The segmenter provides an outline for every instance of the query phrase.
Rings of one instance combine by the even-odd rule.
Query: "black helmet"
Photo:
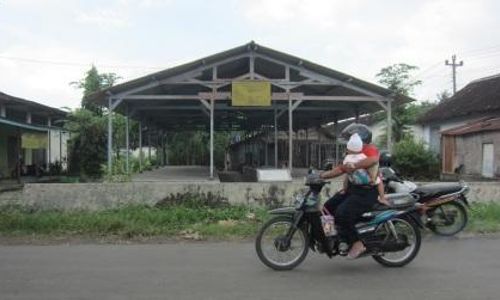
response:
[[[357,123],[352,123],[343,129],[340,136],[346,140],[348,140],[352,134],[357,133],[360,137],[364,144],[370,144],[372,141],[372,133],[371,129],[367,126],[363,124]]]
[[[381,151],[379,161],[380,167],[390,167],[391,165],[392,158],[391,154],[387,151]]]

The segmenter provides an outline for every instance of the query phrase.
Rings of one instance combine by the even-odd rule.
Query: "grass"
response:
[[[262,220],[266,218],[266,210],[240,206],[212,207],[195,207],[176,205],[168,207],[158,208],[142,206],[131,206],[118,209],[95,212],[66,212],[50,211],[28,212],[17,208],[4,210],[0,214],[0,235],[9,236],[45,235],[50,236],[91,236],[95,237],[116,236],[125,238],[163,236],[176,236],[180,235],[191,236],[195,233],[204,237],[247,237],[254,233]]]
[[[98,238],[117,237],[127,239],[138,237],[178,237],[190,239],[199,239],[210,238],[225,239],[253,237],[264,220],[269,217],[265,209],[240,206],[221,205],[217,206],[198,206],[193,202],[182,205],[174,204],[161,207],[131,206],[116,209],[96,212],[80,211],[74,212],[40,211],[31,212],[16,208],[4,208],[0,213],[0,236],[9,237],[28,237],[32,236],[49,237],[91,237]],[[470,221],[466,231],[477,233],[500,232],[500,203],[474,203],[469,211]]]
[[[489,202],[487,203],[474,203],[469,211],[470,222],[467,228],[468,231],[480,233],[485,233],[500,232],[500,203]]]

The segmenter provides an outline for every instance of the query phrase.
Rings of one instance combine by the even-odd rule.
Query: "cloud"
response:
[[[70,83],[81,79],[93,62],[100,72],[115,72],[126,81],[153,71],[151,69],[127,68],[122,66],[142,66],[149,65],[145,62],[125,60],[119,58],[84,52],[76,48],[51,41],[48,41],[46,46],[40,46],[35,49],[27,45],[16,45],[0,51],[0,67],[3,74],[9,74],[9,76],[0,76],[0,91],[55,107],[78,107],[82,96],[82,91],[74,88]],[[35,58],[39,62],[15,59],[15,58]],[[101,66],[99,62],[105,62],[108,66]],[[14,59],[5,59],[1,57],[10,57]],[[97,61],[96,56],[100,56]]]
[[[252,23],[266,26],[266,24],[287,25],[295,23],[299,23],[315,27],[318,29],[329,29],[339,25],[342,20],[342,15],[348,13],[357,8],[359,4],[357,0],[350,1],[330,0],[277,0],[273,1],[263,0],[250,0],[242,2],[243,9],[246,19]]]
[[[444,66],[444,60],[471,48],[483,48],[491,44],[491,37],[496,36],[500,23],[493,11],[500,9],[493,0],[480,0],[476,1],[458,0],[388,1],[383,5],[375,1],[342,1],[313,0],[309,1],[293,0],[281,0],[275,1],[255,0],[243,2],[241,6],[242,14],[246,20],[271,47],[281,47],[285,51],[293,51],[292,53],[366,80],[376,81],[375,75],[381,68],[391,64],[403,62],[420,66],[423,72],[420,76],[424,82],[423,86],[417,89],[417,97],[424,100],[434,99],[436,94],[444,89],[450,89],[450,69]],[[466,65],[459,70],[459,85],[463,85],[474,78],[484,76],[490,68],[482,67],[483,73],[468,68],[466,55]]]
[[[128,15],[120,11],[109,9],[97,9],[92,11],[79,13],[76,18],[76,22],[84,24],[89,24],[96,25],[100,27],[107,28],[111,27],[114,28],[122,28],[126,27],[130,25],[130,20]]]

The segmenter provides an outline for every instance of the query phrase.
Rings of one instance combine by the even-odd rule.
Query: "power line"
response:
[[[463,52],[459,52],[459,54],[464,55],[474,53],[480,53],[493,50],[494,49],[498,49],[500,48],[500,44],[496,44],[488,47],[472,49],[473,50],[467,50]]]
[[[88,63],[84,63],[64,61],[45,60],[39,59],[21,57],[17,57],[0,55],[0,59],[12,60],[30,63],[45,64],[54,65],[73,66],[77,67],[88,66],[90,65]],[[99,67],[108,68],[119,68],[142,69],[163,69],[158,67],[147,66],[127,65],[111,65],[103,64]]]

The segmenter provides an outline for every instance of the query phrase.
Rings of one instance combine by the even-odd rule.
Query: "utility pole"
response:
[[[458,63],[456,63],[456,54],[452,55],[452,63],[448,63],[450,62],[447,60],[445,61],[445,65],[447,66],[451,66],[452,68],[453,90],[453,94],[457,93],[456,92],[456,68],[459,67],[463,66],[463,61],[461,61]]]

